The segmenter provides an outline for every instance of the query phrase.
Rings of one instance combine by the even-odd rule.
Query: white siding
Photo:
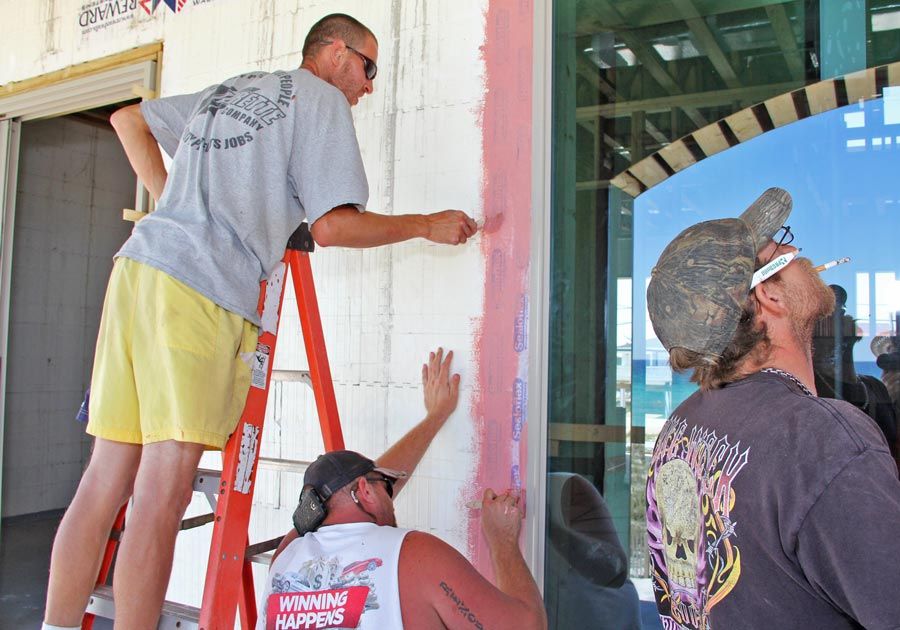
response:
[[[157,41],[164,45],[161,91],[163,95],[196,90],[244,70],[290,68],[299,65],[302,41],[311,24],[326,13],[341,11],[354,15],[372,28],[381,43],[376,91],[353,110],[371,189],[370,210],[398,214],[460,207],[480,219],[482,177],[480,111],[484,99],[482,47],[487,0],[327,0],[214,0],[204,3],[188,0],[183,11],[175,15],[162,3],[151,17],[138,7],[127,20],[96,32],[83,33],[77,19],[85,0],[0,1],[0,16],[17,15],[17,29],[5,29],[0,46],[0,85]],[[476,370],[473,344],[476,322],[482,311],[483,261],[478,240],[455,249],[418,242],[366,251],[330,250],[314,253],[313,266],[347,446],[375,456],[423,416],[419,369],[429,350],[441,345],[456,351],[455,367],[463,374],[463,394],[459,409],[436,440],[414,479],[397,503],[400,524],[432,531],[465,552],[467,513],[457,509],[457,498],[474,468],[473,434],[470,403]],[[264,456],[310,460],[322,449],[311,397],[304,385],[290,383],[274,387],[263,443]],[[252,539],[286,532],[300,486],[299,474],[266,472],[259,475]],[[200,599],[208,533],[200,532],[181,537],[169,596],[195,604]],[[280,339],[276,367],[305,368],[294,305],[285,304],[287,330]],[[204,500],[198,498],[191,513],[202,513]]]

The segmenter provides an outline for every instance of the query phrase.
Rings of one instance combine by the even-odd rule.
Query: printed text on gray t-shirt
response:
[[[155,211],[138,223],[133,234],[117,254],[156,267],[211,299],[224,308],[258,324],[257,306],[260,282],[265,279],[282,258],[287,239],[305,218],[311,224],[336,206],[354,205],[362,212],[368,199],[368,188],[348,102],[341,92],[306,70],[244,74],[194,94],[176,96],[143,102],[140,109],[157,141],[173,159],[164,191]]]

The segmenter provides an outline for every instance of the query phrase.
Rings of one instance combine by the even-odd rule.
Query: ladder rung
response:
[[[158,628],[160,630],[194,630],[199,628],[199,609],[182,604],[166,601],[163,606]],[[113,600],[113,594],[111,585],[98,586],[90,598],[86,612],[104,618],[115,619],[115,608]]]
[[[214,521],[215,517],[213,513],[206,514],[184,519],[181,522],[179,529],[181,531],[193,529]],[[109,538],[111,540],[120,540],[125,529],[119,530],[115,529],[111,531]]]
[[[267,566],[271,565],[273,556],[274,554],[274,550],[272,550],[250,556],[246,556],[247,560],[252,563]]]
[[[275,551],[284,537],[280,536],[275,538],[248,546],[245,553],[245,558],[252,562],[260,564],[270,564],[272,554],[267,552]]]
[[[272,369],[271,380],[277,382],[303,382],[312,387],[312,382],[310,372],[307,370],[298,370]]]
[[[214,521],[215,517],[213,513],[205,514],[181,520],[180,531],[192,529]]]
[[[258,461],[259,467],[264,469],[298,473],[304,473],[307,468],[312,462],[303,460],[292,460],[259,456]],[[193,482],[193,490],[198,492],[218,494],[219,490],[218,486],[221,479],[221,471],[212,469],[198,469]]]
[[[218,492],[218,487],[221,477],[221,470],[198,468],[193,483],[193,487],[194,491],[216,493]]]
[[[312,462],[300,460],[293,460],[265,457],[259,456],[258,461],[259,468],[270,470],[274,470],[286,472],[303,473]]]

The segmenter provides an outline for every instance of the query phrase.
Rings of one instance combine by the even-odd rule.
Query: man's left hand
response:
[[[448,351],[445,358],[441,347],[435,352],[430,353],[428,362],[422,366],[422,375],[425,405],[428,417],[436,418],[444,422],[455,409],[458,403],[460,374],[450,374],[450,367],[454,352]]]

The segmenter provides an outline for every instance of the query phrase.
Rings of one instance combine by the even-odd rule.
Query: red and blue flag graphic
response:
[[[166,4],[172,12],[177,13],[182,10],[187,0],[140,0],[139,3],[143,10],[148,14],[152,14],[160,4]]]

